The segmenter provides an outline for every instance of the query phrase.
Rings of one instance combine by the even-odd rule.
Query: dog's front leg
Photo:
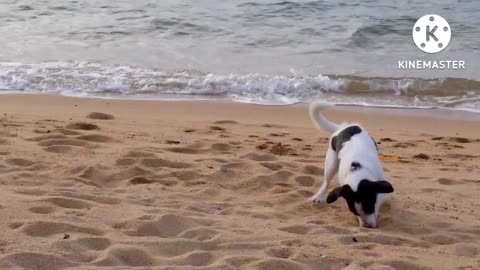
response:
[[[328,189],[329,185],[331,181],[338,171],[339,163],[338,157],[336,152],[330,147],[327,151],[325,162],[324,175],[324,180],[322,185],[318,192],[313,196],[309,199],[315,203],[322,203],[325,199],[326,193]]]

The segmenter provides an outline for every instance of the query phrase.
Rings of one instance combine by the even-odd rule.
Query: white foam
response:
[[[13,63],[0,63],[0,93],[10,92],[59,94],[68,96],[143,99],[186,99],[195,97],[200,99],[227,98],[237,102],[271,105],[287,105],[319,99],[339,104],[412,108],[448,107],[454,109],[480,110],[479,91],[474,89],[465,95],[462,91],[448,97],[444,97],[432,95],[432,89],[439,89],[444,83],[444,79],[386,78],[368,78],[341,76],[303,75],[293,70],[291,76],[253,73],[247,74],[215,74],[188,70],[178,71],[166,71],[123,66],[106,65],[82,61],[84,62],[49,62],[33,64]]]

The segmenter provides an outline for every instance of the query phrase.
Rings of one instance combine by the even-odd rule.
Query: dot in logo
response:
[[[427,53],[437,53],[445,49],[448,45],[451,39],[451,30],[450,26],[446,20],[442,17],[438,15],[432,14],[428,14],[418,19],[414,26],[412,30],[412,34],[414,42],[419,49]]]

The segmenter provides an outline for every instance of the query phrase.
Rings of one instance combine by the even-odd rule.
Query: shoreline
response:
[[[50,94],[24,93],[7,93],[0,93],[0,101],[10,99],[25,98],[27,102],[31,102],[35,100],[41,101],[45,98],[72,100],[95,100],[115,103],[119,102],[146,103],[179,103],[179,104],[192,102],[197,103],[206,104],[210,103],[215,104],[234,104],[231,106],[258,106],[268,108],[272,107],[289,108],[295,107],[300,108],[308,106],[309,102],[301,102],[293,104],[280,105],[274,104],[265,104],[237,102],[227,99],[206,99],[193,97],[192,99],[146,99],[141,98],[137,99],[117,97],[113,98],[107,97],[69,96]],[[342,112],[359,113],[378,113],[387,115],[442,119],[446,120],[473,121],[480,121],[480,112],[476,112],[465,110],[460,110],[445,108],[408,108],[392,106],[386,106],[351,104],[336,104],[334,110]]]

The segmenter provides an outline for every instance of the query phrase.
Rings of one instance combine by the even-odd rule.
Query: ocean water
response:
[[[86,1],[64,0],[6,0],[0,2],[0,32],[2,37],[0,55],[0,93],[44,93],[92,97],[146,99],[228,99],[239,102],[281,105],[320,99],[335,103],[371,106],[425,108],[445,108],[480,112],[480,0],[396,0],[323,0],[319,1],[171,0],[90,0]],[[431,13],[441,15],[449,21],[452,31],[452,39],[448,47],[439,54],[429,55],[416,48],[411,36],[413,26],[418,18]],[[466,60],[466,70],[406,70],[398,68],[398,60]]]

